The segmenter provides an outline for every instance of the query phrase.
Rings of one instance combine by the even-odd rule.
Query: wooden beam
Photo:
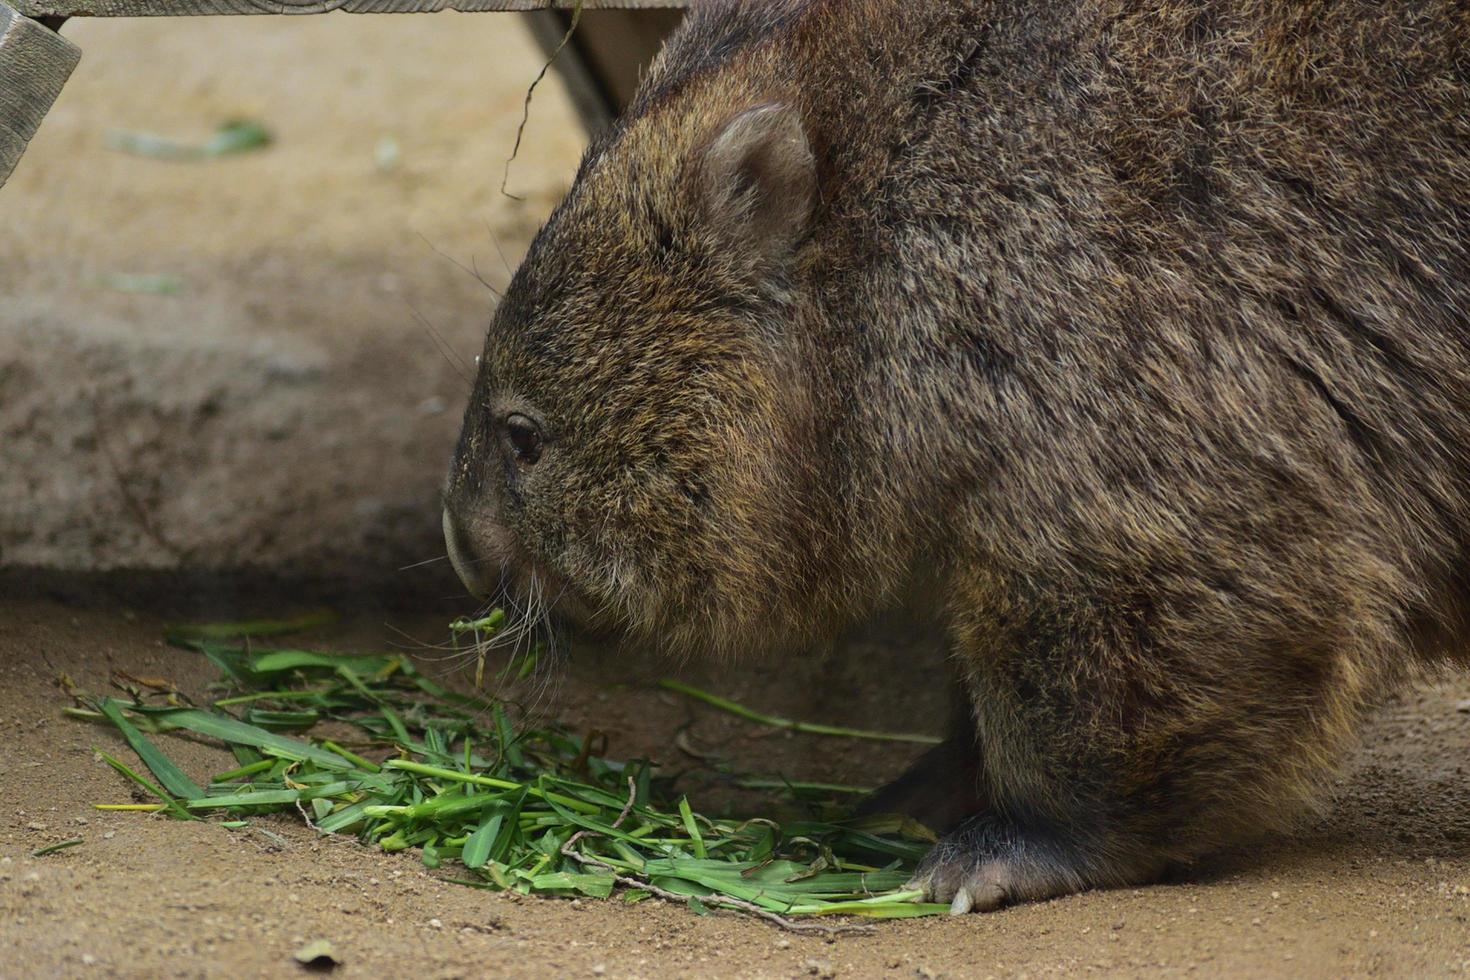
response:
[[[4,184],[80,57],[80,49],[52,30],[20,14],[0,0],[0,185]]]
[[[10,0],[22,14],[35,18],[46,16],[79,17],[95,16],[102,17],[273,14],[316,14],[339,10],[354,13],[404,13],[452,10],[467,12],[507,11],[526,12],[553,9],[573,9],[577,0]],[[645,10],[683,8],[688,0],[583,0],[584,10]]]
[[[586,10],[580,18],[575,32],[564,47],[560,45],[572,23],[572,13],[560,10],[547,10],[529,14],[532,32],[548,56],[557,52],[553,65],[567,87],[576,110],[590,134],[596,135],[625,109],[641,77],[667,37],[683,18],[682,10],[603,10]]]
[[[579,0],[0,0],[0,186],[4,183],[80,56],[80,49],[37,20],[57,25],[69,17],[115,17],[264,14],[316,14],[339,10],[354,13],[404,13],[452,10],[467,12],[512,11],[554,16],[547,11],[568,11],[578,6]],[[586,15],[579,36],[558,59],[584,122],[593,133],[605,126],[624,105],[638,77],[680,15],[688,0],[580,0]],[[543,41],[556,22],[541,20]]]

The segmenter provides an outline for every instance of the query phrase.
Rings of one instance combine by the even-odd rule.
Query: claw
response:
[[[950,906],[949,915],[963,915],[971,911],[973,904],[972,897],[969,889],[965,887],[960,887],[955,894]]]

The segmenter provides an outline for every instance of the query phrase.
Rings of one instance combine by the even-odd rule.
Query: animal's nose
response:
[[[485,601],[491,598],[492,584],[489,579],[490,570],[483,559],[476,556],[475,551],[464,529],[451,508],[446,506],[443,512],[442,525],[449,558],[455,570],[468,591],[479,600]]]

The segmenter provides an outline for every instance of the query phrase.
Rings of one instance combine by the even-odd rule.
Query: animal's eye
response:
[[[539,426],[530,418],[521,414],[511,414],[505,420],[505,435],[506,441],[518,462],[528,466],[534,464],[539,460],[542,450],[543,439]]]

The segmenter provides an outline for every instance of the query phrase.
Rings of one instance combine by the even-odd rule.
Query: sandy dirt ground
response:
[[[1273,840],[1213,859],[1178,881],[1140,889],[1085,894],[981,916],[877,924],[872,934],[825,941],[727,915],[700,917],[681,906],[520,898],[490,894],[443,881],[452,871],[429,872],[410,854],[386,855],[343,839],[321,839],[285,816],[255,822],[276,835],[92,810],[90,803],[128,801],[128,785],[93,756],[95,746],[128,755],[113,733],[59,715],[62,673],[91,692],[106,690],[111,671],[170,678],[196,693],[213,674],[198,656],[161,645],[159,618],[120,609],[79,610],[44,601],[9,602],[0,607],[0,885],[0,975],[272,976],[297,970],[290,956],[303,942],[327,938],[343,960],[342,976],[873,977],[1135,975],[1330,977],[1465,975],[1470,965],[1470,677],[1423,683],[1385,707],[1341,777],[1331,811],[1292,840]],[[563,666],[542,709],[578,729],[610,732],[612,756],[648,755],[676,770],[694,764],[671,741],[684,728],[690,744],[743,769],[861,783],[894,775],[914,749],[779,733],[677,700],[651,686],[665,667],[592,658]],[[683,675],[764,709],[824,721],[910,729],[938,715],[932,688],[893,685],[892,677],[938,675],[934,653],[878,642],[831,659]],[[366,619],[318,638],[318,644],[348,650],[380,645],[402,635]],[[171,738],[172,754],[199,777],[233,765],[225,752]],[[436,620],[409,617],[394,626],[429,640],[444,631]],[[32,850],[77,836],[86,843],[38,858]]]
[[[981,917],[893,923],[830,943],[727,916],[699,917],[680,906],[516,899],[452,885],[414,859],[315,836],[285,817],[260,823],[273,834],[97,812],[91,803],[128,800],[128,787],[93,756],[93,747],[126,752],[110,733],[61,717],[60,674],[101,693],[113,670],[169,676],[196,693],[213,675],[197,658],[160,644],[163,615],[280,614],[305,598],[348,599],[362,614],[316,640],[329,649],[369,649],[412,636],[435,640],[462,603],[443,562],[399,570],[440,554],[435,499],[466,395],[458,364],[476,350],[494,299],[458,262],[497,285],[570,178],[582,137],[554,85],[539,95],[507,199],[497,189],[537,54],[512,17],[451,16],[74,22],[65,30],[85,48],[84,62],[0,198],[0,783],[0,976],[281,976],[299,972],[290,954],[308,939],[333,941],[345,976],[1038,976],[1042,975],[1445,976],[1470,974],[1470,677],[1426,681],[1384,707],[1338,780],[1334,805],[1298,835],[1218,856],[1169,885],[1082,895]],[[902,769],[911,749],[774,734],[655,691],[665,666],[580,656],[560,670],[540,706],[576,729],[612,732],[614,755],[650,754],[674,768],[693,764],[672,742],[675,732],[747,769],[872,785]],[[828,659],[688,672],[688,679],[767,710],[815,720],[932,731],[941,712],[941,666],[934,650],[872,640]],[[203,140],[219,122],[241,115],[267,124],[277,140],[264,152],[192,164],[130,157],[105,148],[110,129]],[[227,766],[223,752],[185,742],[175,751],[198,776]],[[119,276],[163,276],[171,292],[127,292]],[[34,849],[75,836],[83,845],[37,858]],[[421,321],[440,333],[453,354],[446,359]]]
[[[71,22],[65,32],[84,48],[84,58],[0,198],[0,563],[42,569],[258,569],[286,576],[406,585],[393,569],[441,552],[435,501],[467,396],[467,365],[479,348],[495,298],[471,273],[499,287],[574,173],[585,139],[554,79],[539,89],[522,149],[504,195],[499,189],[527,86],[543,61],[515,15],[402,17],[217,18]],[[275,136],[266,150],[192,163],[128,155],[107,148],[112,133],[149,133],[202,143],[224,120],[258,120]]]

